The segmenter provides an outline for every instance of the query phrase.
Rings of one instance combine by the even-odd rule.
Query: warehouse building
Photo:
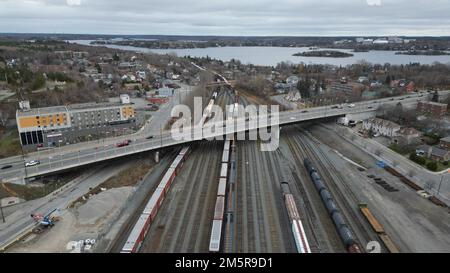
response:
[[[20,108],[16,113],[16,117],[18,129],[22,146],[27,150],[31,150],[40,147],[55,147],[106,137],[110,137],[130,133],[136,129],[136,119],[134,107],[130,104],[118,103],[92,103],[31,109],[28,102],[20,102]]]

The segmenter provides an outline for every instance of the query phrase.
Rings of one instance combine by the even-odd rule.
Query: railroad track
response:
[[[294,241],[292,239],[290,227],[291,223],[287,214],[283,197],[281,193],[281,187],[280,189],[281,182],[288,181],[292,181],[292,179],[286,177],[291,177],[283,165],[283,161],[279,150],[274,153],[263,153],[263,156],[266,157],[267,163],[271,168],[270,172],[267,167],[266,169],[267,177],[271,178],[267,181],[271,181],[274,183],[269,183],[269,191],[276,195],[271,195],[272,206],[274,214],[275,214],[274,219],[278,219],[277,223],[281,234],[271,233],[271,236],[280,236],[273,239],[274,245],[274,250],[277,251],[296,252],[297,248]],[[280,196],[276,193],[280,191]]]
[[[196,200],[197,211],[200,210],[200,213],[197,212],[194,221],[189,224],[192,228],[192,236],[190,236],[189,244],[187,250],[190,252],[199,252],[209,247],[210,230],[210,226],[214,212],[215,203],[215,193],[217,192],[219,177],[219,169],[221,157],[221,147],[223,146],[223,142],[213,141],[211,149],[208,153],[212,153],[212,160],[208,161],[208,166],[206,169],[203,165],[204,175],[203,181],[206,181],[206,186],[202,186],[201,189],[200,195]],[[204,200],[204,202],[200,204],[200,200]],[[197,234],[197,236],[193,235]]]
[[[319,171],[323,178],[324,183],[327,184],[332,195],[341,209],[342,214],[349,224],[349,227],[358,239],[359,240],[359,244],[365,246],[370,241],[374,240],[376,237],[369,234],[370,227],[366,226],[363,220],[357,210],[357,206],[360,202],[348,186],[329,158],[324,153],[320,148],[315,148],[311,142],[311,140],[305,133],[301,132],[296,138],[300,146],[302,146],[305,152],[308,156],[316,165],[320,169]],[[362,247],[363,250],[366,247]]]
[[[253,199],[253,207],[256,208],[256,213],[253,218],[253,224],[255,228],[256,240],[256,250],[259,254],[263,251],[267,251],[271,248],[270,243],[267,239],[267,230],[270,226],[267,217],[264,197],[262,193],[261,184],[261,179],[263,179],[260,175],[259,162],[256,157],[256,151],[257,147],[252,147],[255,143],[245,143],[246,151],[250,156],[250,162],[254,164],[257,167],[253,169],[247,168],[250,174],[250,186],[251,186],[254,198]]]
[[[286,213],[284,213],[284,205],[279,187],[282,175],[280,164],[273,158],[275,153],[264,153],[259,151],[259,146],[258,142],[253,141],[237,142],[237,160],[238,164],[236,188],[237,195],[236,218],[235,249],[239,252],[294,252],[295,245],[290,235],[290,225]],[[245,98],[240,97],[242,103],[244,107],[250,103]]]
[[[194,206],[193,200],[199,199],[198,196],[201,189],[201,185],[196,183],[202,181],[195,179],[203,174],[204,167],[211,161],[209,150],[207,144],[212,145],[211,143],[204,143],[194,147],[192,153],[179,173],[174,180],[173,185],[166,198],[168,199],[163,203],[154,223],[150,228],[150,230],[144,241],[140,252],[178,252],[195,251],[188,246],[188,240],[192,237],[196,237],[196,233],[201,231],[196,228],[189,229],[189,222],[197,213],[198,207]],[[205,233],[203,239],[197,243],[206,242],[208,237]],[[200,248],[207,249],[207,243],[204,243]],[[183,191],[177,191],[181,186],[183,187]],[[185,183],[181,185],[178,183]]]
[[[299,193],[303,202],[299,202],[299,204],[303,204],[302,208],[303,208],[302,212],[305,212],[307,230],[308,238],[313,238],[314,240],[310,241],[310,246],[313,252],[341,252],[345,251],[344,245],[341,241],[332,221],[311,181],[309,176],[300,163],[296,163],[296,172],[294,169],[292,172],[295,182],[295,188]],[[306,154],[294,140],[292,134],[288,134],[283,137],[296,162],[302,162],[306,156]]]
[[[205,186],[205,182],[207,184],[213,180],[209,177],[210,171],[218,168],[220,161],[217,155],[218,153],[211,152],[217,144],[214,142],[206,142],[199,145],[200,147],[199,152],[201,155],[201,163],[196,165],[195,172],[188,175],[188,180],[184,183],[189,183],[190,188],[186,199],[182,198],[180,203],[184,207],[181,211],[181,216],[175,217],[173,219],[182,219],[182,221],[178,221],[178,232],[176,233],[178,238],[174,241],[172,239],[172,248],[170,252],[184,252],[188,251],[189,238],[192,238],[198,231],[199,226],[201,225],[198,212],[201,198],[201,192]],[[185,196],[183,193],[181,196]],[[204,237],[207,238],[206,234]]]

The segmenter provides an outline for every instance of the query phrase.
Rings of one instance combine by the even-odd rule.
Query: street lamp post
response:
[[[0,203],[0,211],[2,216],[2,220],[4,224],[5,223],[5,219],[3,211],[3,206],[1,201]]]
[[[20,145],[21,149],[22,157],[24,165],[25,177],[25,181],[28,175],[27,172],[26,162],[24,153],[22,144]]]
[[[450,171],[447,172],[442,174],[441,177],[437,192],[437,195],[439,195],[440,190],[443,180],[444,177],[446,173],[450,172]]]
[[[160,137],[161,145],[160,145],[162,148],[162,126],[160,123]]]

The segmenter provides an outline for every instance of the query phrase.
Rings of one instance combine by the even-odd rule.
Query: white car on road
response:
[[[32,160],[30,161],[25,163],[25,167],[29,167],[34,166],[40,164],[40,161],[38,160]]]

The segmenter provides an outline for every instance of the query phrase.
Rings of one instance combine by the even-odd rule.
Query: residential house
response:
[[[295,86],[297,85],[299,81],[299,77],[294,75],[290,76],[286,79],[286,84],[288,84],[290,86]]]
[[[135,64],[134,63],[126,62],[121,62],[118,66],[119,69],[130,69],[135,67]]]
[[[367,83],[369,82],[369,78],[365,76],[360,76],[357,81],[359,83],[363,83],[361,84]]]
[[[422,134],[421,133],[421,132],[413,128],[409,127],[402,127],[397,133],[397,135],[393,137],[393,143],[395,143],[401,145],[406,145],[417,144],[421,143],[421,139],[420,138]]]
[[[369,130],[376,134],[379,134],[383,136],[392,137],[397,136],[398,131],[400,131],[401,127],[401,126],[393,122],[386,120],[378,118],[372,118],[363,121],[363,129],[369,131]]]
[[[80,59],[86,58],[89,57],[89,53],[85,51],[80,51],[76,52],[73,52],[73,58]]]
[[[450,151],[448,150],[442,149],[436,146],[422,145],[416,149],[416,154],[418,155],[422,155],[432,160],[436,161],[445,162],[450,160]]]
[[[411,93],[415,91],[415,85],[413,81],[411,81],[406,87],[406,91],[407,93]]]
[[[445,149],[450,150],[450,136],[443,138],[441,138],[439,143],[440,147],[441,147]]]
[[[301,99],[301,95],[298,89],[294,88],[293,90],[289,91],[289,92],[285,97],[285,99],[289,101],[296,102],[300,100]]]

